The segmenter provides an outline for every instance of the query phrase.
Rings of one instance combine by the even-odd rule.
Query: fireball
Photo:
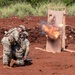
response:
[[[49,26],[51,27],[48,27],[45,25],[42,26],[43,29],[46,33],[46,35],[50,36],[48,37],[54,40],[58,39],[60,35],[60,32],[58,28],[51,25]]]

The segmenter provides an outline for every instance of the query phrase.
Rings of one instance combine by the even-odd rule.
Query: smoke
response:
[[[48,25],[47,21],[42,21],[41,20],[40,25],[41,34],[44,35],[46,34],[43,29],[42,26],[44,25],[48,26]]]

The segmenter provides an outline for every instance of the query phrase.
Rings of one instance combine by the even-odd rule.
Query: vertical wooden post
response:
[[[64,8],[63,19],[63,23],[62,34],[62,40],[61,43],[62,41],[62,46],[61,46],[64,51],[65,47],[65,22],[66,10]]]

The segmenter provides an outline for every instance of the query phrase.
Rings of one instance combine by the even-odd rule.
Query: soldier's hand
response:
[[[27,56],[24,56],[23,60],[26,60],[27,58]]]

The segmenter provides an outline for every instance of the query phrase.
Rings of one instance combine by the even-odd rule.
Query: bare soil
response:
[[[4,69],[3,67],[2,60],[0,60],[0,75],[75,75],[75,53],[66,52],[64,51],[60,53],[54,53],[56,54],[45,52],[46,51],[36,50],[35,47],[37,47],[44,48],[45,50],[46,39],[44,35],[42,35],[39,27],[41,21],[47,21],[47,17],[43,16],[42,17],[34,16],[26,16],[26,17],[22,19],[18,17],[1,18],[0,19],[0,41],[4,35],[4,31],[9,29],[15,27],[19,26],[21,24],[25,25],[27,29],[27,30],[29,33],[29,39],[31,43],[30,47],[30,51],[29,58],[33,60],[30,62],[26,62],[26,65],[24,66],[16,67],[9,69]],[[66,25],[69,25],[66,28],[66,38],[67,36],[66,43],[66,48],[70,49],[75,50],[75,17],[71,16],[66,16]],[[0,42],[0,55],[2,55],[2,46]]]

